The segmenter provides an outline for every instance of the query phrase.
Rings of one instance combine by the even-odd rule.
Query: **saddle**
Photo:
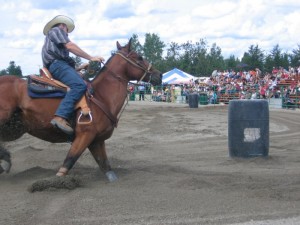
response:
[[[34,75],[30,75],[28,78],[28,85],[29,95],[36,98],[41,97],[49,97],[47,98],[56,97],[64,97],[65,95],[70,89],[68,86],[63,83],[59,81],[54,79],[46,67],[40,69],[40,76]],[[88,124],[92,122],[92,117],[90,107],[89,109],[87,102],[85,94],[78,102],[75,106],[74,110],[81,109],[81,111],[77,121],[78,124]],[[86,121],[86,120],[82,121],[80,120],[84,117],[82,116],[88,116],[90,120]]]

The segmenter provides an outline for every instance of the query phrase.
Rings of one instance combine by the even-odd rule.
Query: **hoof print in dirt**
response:
[[[62,189],[72,190],[78,187],[81,187],[83,182],[78,178],[73,176],[68,176],[70,175],[62,177],[57,177],[57,176],[46,179],[35,181],[30,187],[29,185],[28,191],[32,193],[34,192],[49,191],[53,191],[57,190]]]

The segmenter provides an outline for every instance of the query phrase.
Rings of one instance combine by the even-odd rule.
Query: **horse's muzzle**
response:
[[[160,85],[161,85],[162,81],[162,73],[160,71],[156,70],[151,74],[151,78],[150,83],[155,86]]]

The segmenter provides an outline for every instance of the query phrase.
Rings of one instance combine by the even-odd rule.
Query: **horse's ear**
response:
[[[116,45],[117,43],[117,49],[120,50],[121,50],[122,47],[118,41],[117,41]]]

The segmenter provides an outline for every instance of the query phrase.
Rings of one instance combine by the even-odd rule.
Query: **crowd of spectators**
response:
[[[217,102],[219,97],[224,94],[238,94],[238,99],[255,99],[278,98],[285,97],[287,94],[292,95],[300,95],[300,66],[296,68],[291,67],[287,69],[274,67],[271,73],[263,73],[258,67],[254,70],[244,70],[236,71],[232,70],[220,71],[216,70],[212,72],[211,76],[205,81],[195,80],[190,80],[188,83],[172,85],[164,85],[161,87],[157,87],[147,88],[147,92],[151,94],[151,100],[156,101],[174,102],[179,95],[187,97],[190,93],[206,93],[208,97],[208,101],[211,103]]]
[[[226,93],[240,93],[240,99],[261,98],[271,98],[273,97],[278,98],[287,93],[294,94],[300,92],[300,66],[296,69],[291,67],[287,70],[281,67],[277,68],[274,67],[271,73],[263,73],[258,67],[254,70],[246,71],[241,71],[237,72],[233,71],[223,71],[225,72],[214,71],[210,79],[207,83],[207,88],[208,90],[212,89],[216,91],[221,94]],[[284,81],[290,81],[287,83]],[[281,85],[284,83],[286,85]]]

